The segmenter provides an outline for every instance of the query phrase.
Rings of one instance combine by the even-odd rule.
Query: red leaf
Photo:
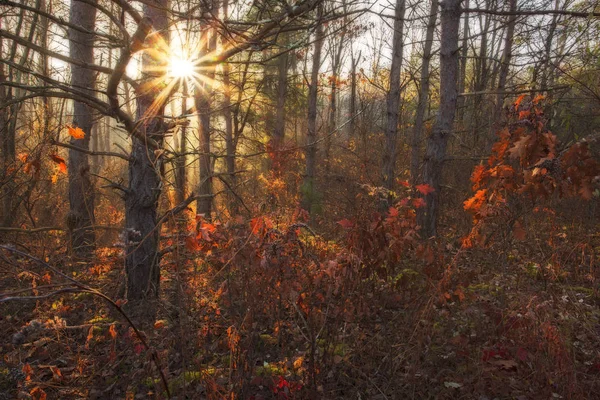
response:
[[[407,180],[402,181],[398,179],[397,182],[400,186],[407,187],[411,186],[410,185],[408,181],[405,181]]]
[[[389,210],[389,215],[392,217],[397,217],[399,215],[399,211],[394,207],[390,207]]]
[[[415,187],[418,191],[424,195],[427,195],[435,191],[435,189],[431,186],[428,184],[419,184],[421,185],[416,185]]]
[[[199,251],[201,248],[196,238],[191,236],[187,236],[185,240],[185,245],[188,250],[192,252]]]
[[[413,206],[416,208],[421,208],[426,206],[426,203],[423,198],[416,198],[412,200]]]
[[[528,351],[525,349],[521,347],[519,347],[516,353],[516,357],[520,360],[524,362],[526,362],[528,357]]]
[[[354,225],[354,223],[348,219],[343,219],[337,222],[337,223],[343,227],[345,229],[349,229],[353,227]]]

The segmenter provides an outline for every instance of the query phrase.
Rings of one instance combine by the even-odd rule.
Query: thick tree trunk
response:
[[[403,35],[405,8],[405,0],[397,0],[396,3],[394,27],[392,51],[392,62],[390,71],[389,86],[389,90],[387,96],[387,122],[385,134],[385,145],[383,157],[383,186],[390,191],[394,189],[396,154],[397,148],[399,108],[401,93],[401,87],[400,76],[402,67],[404,46],[403,39]]]
[[[441,28],[440,67],[441,74],[440,87],[440,106],[434,127],[428,139],[424,165],[424,181],[435,190],[425,197],[426,206],[419,216],[419,220],[424,238],[428,238],[436,235],[437,217],[439,210],[442,173],[442,169],[446,153],[447,143],[452,130],[456,111],[457,97],[458,60],[459,56],[458,48],[460,17],[461,13],[460,8],[461,0],[445,0],[441,5]]]
[[[127,241],[126,254],[127,298],[135,312],[151,313],[151,310],[144,310],[147,306],[146,299],[156,298],[159,292],[160,274],[159,238],[160,228],[157,224],[158,203],[162,188],[161,176],[163,172],[162,161],[156,152],[149,148],[145,142],[133,136],[129,167],[129,186],[125,199],[125,217]],[[162,144],[165,130],[164,115],[164,104],[157,98],[163,87],[158,85],[137,96],[136,120],[140,122],[138,128],[144,137]],[[152,20],[154,27],[163,38],[168,38],[167,0],[156,0],[144,5],[144,15]],[[145,53],[142,59],[142,82],[149,82],[164,74],[162,60],[153,59],[149,54]]]
[[[202,88],[197,88],[195,98],[196,109],[199,115],[200,143],[200,157],[199,180],[200,178],[199,193],[200,197],[197,202],[197,214],[203,215],[206,219],[210,220],[212,210],[213,178],[211,148],[211,106],[212,86],[209,82],[214,80],[215,75],[214,70],[206,73],[208,79]],[[215,30],[211,29],[205,33],[210,37],[205,41],[204,54],[210,54],[216,50],[217,37]],[[211,5],[211,11],[214,15],[218,15],[218,0],[212,0]]]
[[[72,249],[75,254],[81,256],[89,256],[94,247],[95,237],[93,226],[95,222],[94,211],[94,189],[90,177],[90,171],[89,156],[82,151],[88,151],[94,123],[94,117],[92,109],[82,102],[74,101],[73,125],[83,130],[85,136],[82,140],[71,137],[70,144],[76,148],[84,150],[69,149],[68,171],[69,179],[69,199],[70,207],[68,217],[68,224]],[[93,64],[94,35],[73,29],[69,29],[70,57],[88,64]],[[80,26],[88,31],[93,31],[95,24],[96,9],[93,5],[76,1],[71,5],[70,22]],[[89,97],[94,97],[93,86],[94,88],[95,73],[90,69],[79,66],[71,65],[71,85],[75,88],[85,92]]]
[[[411,143],[411,180],[413,184],[418,183],[419,178],[420,156],[420,148],[425,114],[429,100],[430,78],[429,68],[432,55],[433,37],[435,32],[438,8],[438,0],[431,0],[430,14],[427,27],[426,38],[424,46],[420,80],[419,97],[415,118],[415,123]]]
[[[307,124],[308,126],[306,138],[305,156],[306,166],[304,180],[302,190],[302,196],[301,207],[309,213],[313,211],[314,202],[316,195],[316,184],[315,180],[316,176],[317,136],[317,106],[318,94],[319,72],[321,61],[321,56],[324,37],[324,32],[322,20],[323,12],[323,6],[321,2],[318,7],[317,24],[315,35],[313,58],[312,63],[311,78],[308,97],[308,117]]]

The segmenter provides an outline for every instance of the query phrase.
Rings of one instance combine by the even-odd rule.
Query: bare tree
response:
[[[418,102],[416,111],[414,128],[411,143],[411,179],[413,184],[417,183],[419,175],[420,159],[420,146],[424,122],[425,114],[429,100],[430,78],[430,64],[432,56],[433,39],[435,31],[438,11],[438,0],[431,0],[430,12],[423,51],[423,55],[421,67],[421,71]]]
[[[403,30],[404,26],[405,4],[404,0],[396,0],[393,40],[392,47],[392,62],[390,71],[389,88],[387,95],[387,122],[385,134],[385,145],[383,157],[383,184],[385,188],[391,191],[394,187],[398,129],[399,108],[401,93],[401,74],[403,58],[404,44]]]
[[[437,229],[437,218],[439,211],[442,172],[448,140],[453,129],[458,94],[457,87],[459,53],[458,48],[461,10],[460,8],[461,0],[446,0],[441,5],[441,34],[440,57],[440,106],[435,124],[427,142],[427,147],[424,162],[424,180],[434,191],[425,196],[426,206],[419,216],[423,237],[428,238],[436,235]]]
[[[95,124],[93,108],[82,101],[73,101],[73,125],[83,131],[85,135],[83,138],[71,137],[70,142],[68,165],[69,179],[69,200],[70,208],[68,216],[68,223],[73,253],[80,255],[89,255],[94,246],[95,236],[94,230],[95,218],[94,214],[95,202],[94,188],[90,176],[90,166],[89,157],[86,152],[89,148],[93,128]],[[71,86],[81,92],[87,97],[94,97],[93,89],[95,77],[95,72],[83,65],[94,63],[94,32],[96,13],[96,0],[92,0],[89,4],[81,1],[74,1],[70,9],[70,23],[84,29],[69,28],[69,35],[70,57],[82,63],[78,65],[71,64]]]
[[[314,45],[311,73],[311,77],[308,96],[308,128],[306,138],[305,158],[306,166],[304,180],[302,190],[302,208],[311,213],[313,208],[316,191],[316,184],[315,180],[316,176],[317,138],[317,114],[319,78],[319,71],[321,63],[321,55],[324,39],[324,30],[322,21],[323,15],[323,5],[319,4],[317,8],[317,18]]]

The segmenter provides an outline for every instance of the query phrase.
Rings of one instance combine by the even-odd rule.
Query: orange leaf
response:
[[[476,192],[476,194],[469,199],[464,202],[464,210],[469,211],[477,212],[485,202],[486,198],[487,189],[481,189]]]
[[[191,236],[187,236],[185,240],[185,245],[188,250],[193,252],[195,251],[199,251],[201,248],[196,238]]]
[[[528,95],[524,94],[520,96],[519,96],[515,102],[514,105],[515,109],[519,109],[518,108],[523,100],[523,99]]]
[[[73,126],[67,126],[69,135],[76,139],[82,139],[85,137],[85,133],[81,128]]]
[[[519,112],[519,120],[523,120],[529,118],[529,117],[531,113],[529,110],[526,110]]]
[[[435,191],[435,189],[431,186],[428,184],[422,184],[420,185],[416,185],[415,187],[417,190],[418,191],[424,195],[427,195]]]
[[[533,104],[537,105],[538,103],[546,98],[547,97],[541,94],[538,94],[533,100]]]
[[[29,394],[31,395],[32,399],[37,400],[46,400],[47,396],[44,390],[43,391],[40,387],[36,387],[32,389]]]
[[[53,376],[53,380],[58,381],[58,382],[62,380],[62,374],[59,368],[55,366],[50,366]]]
[[[117,335],[117,330],[116,332],[115,324],[111,324],[110,328],[109,329],[110,337],[111,335],[112,339],[116,339]]]
[[[67,172],[67,166],[65,160],[61,157],[56,154],[50,154],[50,158],[53,159],[51,160],[58,164],[58,167],[61,172],[66,174]]]

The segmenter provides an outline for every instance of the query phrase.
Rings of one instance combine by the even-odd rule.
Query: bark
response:
[[[352,51],[351,56],[352,57],[351,64],[351,86],[350,90],[349,111],[349,116],[350,120],[348,126],[348,138],[353,137],[355,133],[357,124],[356,118],[357,100],[357,80],[356,73],[357,66],[361,56],[360,51],[358,57],[354,58],[354,54]]]
[[[463,29],[461,49],[460,62],[460,71],[458,87],[458,93],[465,93],[466,83],[466,75],[468,59],[468,49],[469,27],[469,13],[465,11],[463,19]],[[465,97],[460,97],[458,101],[457,106],[458,119],[462,122],[464,118],[465,106]],[[464,0],[465,4],[465,9],[469,7],[469,0]]]
[[[281,55],[278,59],[278,71],[276,112],[273,139],[273,146],[274,150],[280,150],[283,145],[285,138],[285,131],[286,113],[285,107],[287,92],[288,62],[288,53]]]
[[[316,176],[317,140],[317,110],[319,70],[320,69],[322,48],[324,39],[324,31],[322,22],[323,10],[323,4],[319,3],[317,14],[317,25],[315,35],[314,49],[312,63],[311,78],[308,96],[308,108],[307,131],[305,151],[305,157],[306,163],[304,180],[302,190],[302,198],[301,205],[304,210],[312,212],[315,201],[316,193],[316,184],[315,180]]]
[[[413,184],[418,183],[419,176],[420,152],[420,147],[425,114],[429,100],[430,78],[429,68],[432,55],[433,38],[436,26],[438,7],[438,0],[431,0],[430,14],[427,27],[426,38],[423,51],[423,57],[421,71],[419,93],[419,98],[415,118],[415,122],[411,144],[411,179]]]
[[[514,39],[514,34],[516,23],[516,15],[509,16],[500,67],[498,79],[498,84],[497,88],[498,92],[496,100],[496,106],[494,119],[496,128],[500,125],[502,117],[502,113],[504,97],[503,93],[506,88],[512,55],[512,50]],[[516,12],[517,4],[517,0],[510,0],[510,12]]]
[[[176,146],[178,154],[175,163],[175,194],[176,204],[181,204],[186,199],[187,193],[187,173],[186,168],[187,136],[187,125],[185,124],[181,126],[177,140],[177,146]],[[185,81],[181,84],[183,85],[181,105],[181,115],[186,115],[188,106],[187,101],[188,93],[187,82]]]
[[[68,171],[69,181],[69,205],[68,224],[72,249],[77,256],[89,256],[94,247],[95,237],[93,227],[95,223],[94,210],[94,188],[90,178],[90,166],[88,154],[77,149],[89,150],[90,140],[94,123],[94,112],[88,105],[78,101],[74,101],[73,110],[73,125],[82,129],[85,134],[83,139],[70,138],[70,143],[75,149],[69,149]],[[69,33],[70,57],[83,63],[93,64],[94,35],[70,28]],[[92,5],[77,1],[72,4],[70,14],[70,22],[90,31],[94,31],[96,8]],[[93,85],[96,76],[93,70],[77,65],[71,65],[71,85],[90,97],[94,98]]]
[[[328,122],[328,128],[327,135],[325,139],[325,164],[326,170],[328,173],[331,166],[331,149],[333,134],[335,132],[337,125],[337,104],[338,90],[337,86],[338,82],[341,65],[341,60],[346,32],[344,29],[338,42],[336,44],[336,39],[332,37],[330,42],[332,50],[332,67],[331,86]]]
[[[383,157],[383,186],[390,191],[394,189],[396,155],[397,145],[399,109],[401,93],[401,74],[404,45],[403,40],[404,17],[405,11],[405,0],[397,0],[396,4],[392,50],[392,61],[389,80],[390,82],[386,100],[387,104],[387,124],[385,134],[385,145]]]
[[[453,124],[456,112],[457,98],[458,59],[459,55],[458,49],[460,18],[460,6],[461,0],[446,0],[441,5],[441,20],[440,75],[440,104],[436,121],[433,129],[428,139],[424,165],[424,181],[436,191],[425,196],[426,204],[425,209],[420,212],[419,219],[423,238],[428,238],[436,235],[437,217],[439,210],[443,162],[445,158],[448,139],[453,128]]]
[[[235,148],[233,126],[233,113],[231,101],[231,97],[230,66],[226,61],[223,66],[224,103],[223,106],[224,111],[225,127],[226,157],[226,163],[227,179],[231,189],[229,190],[235,190],[237,183],[235,172]],[[229,211],[231,216],[237,215],[239,212],[238,201],[234,193],[230,193],[229,200]],[[224,16],[229,16],[228,10],[229,0],[224,0],[223,5],[223,12]]]
[[[213,179],[211,149],[211,104],[212,86],[209,82],[213,82],[215,75],[214,70],[206,73],[208,79],[201,88],[197,88],[195,98],[195,103],[199,116],[200,142],[200,157],[199,180],[200,178],[199,193],[200,197],[197,203],[197,214],[203,215],[206,219],[210,220],[212,208]],[[217,40],[216,31],[212,29],[205,32],[209,37],[205,42],[203,53],[209,54],[215,51]],[[218,0],[212,0],[211,6],[213,15],[218,15]]]
[[[159,227],[157,223],[158,204],[162,185],[161,178],[163,171],[162,160],[157,157],[159,153],[150,148],[140,136],[154,141],[160,145],[163,141],[165,128],[164,117],[164,103],[157,103],[157,97],[161,90],[160,85],[137,95],[136,119],[139,123],[139,135],[132,137],[132,149],[129,165],[129,187],[125,195],[126,251],[127,298],[134,308],[139,304],[143,306],[136,311],[141,311],[148,304],[143,300],[156,298],[159,292],[160,274],[159,266],[160,258],[158,250],[159,242]],[[144,5],[144,14],[153,21],[154,28],[164,38],[168,38],[167,0],[156,0]],[[157,78],[164,74],[161,62],[144,53],[142,60],[142,84]]]

